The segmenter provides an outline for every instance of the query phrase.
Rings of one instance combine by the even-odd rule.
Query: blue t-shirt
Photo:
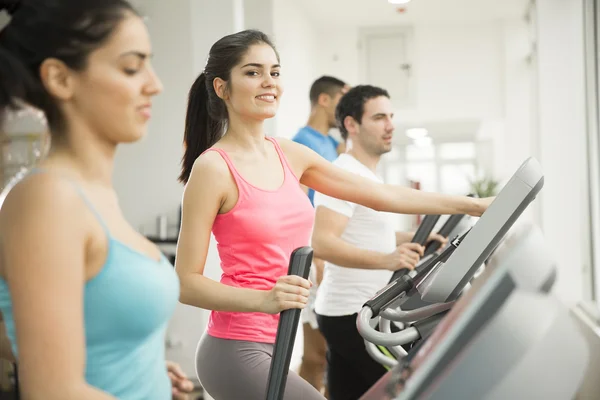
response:
[[[308,147],[332,163],[338,156],[337,150],[338,142],[333,137],[324,135],[318,131],[308,126],[305,126],[299,130],[292,140]],[[314,207],[314,189],[309,189],[308,196]]]

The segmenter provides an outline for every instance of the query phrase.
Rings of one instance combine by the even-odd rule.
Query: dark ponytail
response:
[[[58,104],[43,85],[40,76],[40,67],[45,59],[52,58],[60,60],[73,70],[81,71],[86,67],[89,54],[104,44],[120,23],[128,14],[139,15],[126,0],[0,0],[0,11],[5,10],[11,16],[8,24],[0,29],[0,124],[6,111],[21,107],[23,103],[33,106],[44,112],[50,129],[54,138],[63,129],[65,121],[60,112]]]
[[[182,170],[179,179],[184,185],[188,180],[194,163],[198,156],[211,147],[219,140],[224,132],[225,125],[227,117],[227,113],[224,102],[214,94],[213,99],[211,99],[205,72],[202,72],[193,84],[189,92],[185,124],[184,137],[185,150],[182,162]],[[212,80],[210,83],[212,90]]]
[[[2,128],[6,111],[15,111],[22,107],[18,100],[32,104],[39,103],[36,98],[36,93],[40,92],[39,84],[37,85],[33,76],[27,69],[23,63],[6,49],[0,46],[0,126]],[[5,10],[9,15],[13,15],[21,5],[21,1],[17,0],[0,0],[0,10]],[[0,27],[0,35],[1,33],[3,27]]]
[[[6,111],[15,111],[22,107],[18,100],[33,105],[40,104],[39,93],[41,89],[30,72],[25,67],[21,61],[15,57],[5,49],[0,46],[0,126],[2,128]]]
[[[214,145],[223,136],[228,120],[228,115],[225,103],[216,93],[213,86],[214,78],[220,78],[226,82],[230,80],[231,71],[242,59],[245,54],[252,45],[264,43],[272,47],[277,54],[274,46],[266,34],[256,30],[245,30],[222,38],[211,47],[205,69],[192,85],[189,93],[184,136],[184,153],[179,181],[186,184],[190,176],[195,160],[205,151]],[[228,83],[225,90],[230,90]]]

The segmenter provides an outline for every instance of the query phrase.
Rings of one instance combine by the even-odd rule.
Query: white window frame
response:
[[[586,266],[583,270],[584,282],[589,282],[584,287],[584,299],[588,301],[595,301],[597,306],[600,307],[600,261],[600,145],[599,114],[598,110],[599,104],[600,82],[598,78],[600,74],[600,65],[597,59],[600,53],[600,44],[598,40],[600,36],[600,6],[597,0],[585,0],[584,5],[585,64],[586,82],[587,134],[587,152],[588,178],[589,214],[587,230],[589,240],[582,245],[588,247],[585,262]]]

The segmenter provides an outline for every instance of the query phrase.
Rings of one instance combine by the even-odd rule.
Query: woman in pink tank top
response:
[[[176,267],[181,283],[181,303],[211,310],[207,331],[200,341],[196,357],[198,378],[209,394],[216,399],[263,399],[280,312],[287,309],[305,307],[311,283],[299,277],[286,276],[290,255],[295,248],[309,245],[314,211],[300,183],[327,195],[383,211],[407,214],[460,214],[481,215],[492,200],[427,193],[404,187],[380,184],[337,168],[306,147],[288,140],[267,138],[264,129],[264,120],[275,116],[283,92],[278,54],[267,36],[260,31],[243,31],[222,38],[212,46],[205,69],[190,89],[185,131],[185,148],[180,179],[185,185],[181,231],[177,250]],[[294,373],[289,373],[285,399],[323,399],[322,395]],[[212,231],[216,240],[222,269],[220,283],[205,277],[204,270]]]

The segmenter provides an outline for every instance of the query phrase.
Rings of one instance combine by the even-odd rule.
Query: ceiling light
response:
[[[428,133],[427,129],[423,128],[410,128],[406,130],[406,136],[414,140],[426,137]]]
[[[406,4],[410,2],[412,0],[388,0],[389,3],[392,4],[398,5],[401,4]]]

